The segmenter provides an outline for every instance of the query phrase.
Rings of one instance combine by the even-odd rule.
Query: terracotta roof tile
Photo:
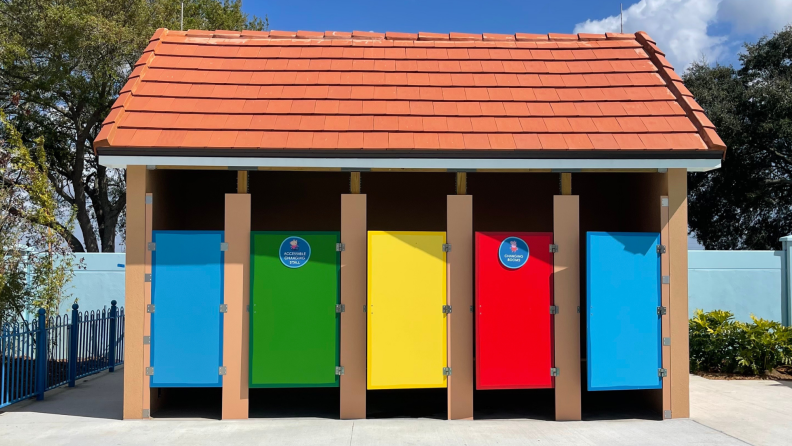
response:
[[[725,149],[713,126],[653,40],[645,34],[466,34],[279,31],[157,31],[137,63],[95,142],[95,147],[264,148],[268,149],[515,150],[676,150]]]

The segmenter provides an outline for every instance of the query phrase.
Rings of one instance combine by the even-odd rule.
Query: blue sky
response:
[[[619,29],[619,0],[613,0],[520,0],[403,0],[383,1],[361,0],[334,1],[328,0],[243,0],[243,10],[261,16],[268,15],[272,29],[282,30],[343,31],[361,30],[368,31],[506,33],[524,32],[535,33],[560,32],[613,32]],[[738,63],[737,55],[743,41],[754,41],[760,36],[778,29],[792,21],[792,0],[642,0],[624,2],[624,26],[626,32],[647,31],[667,54],[669,59],[681,73],[690,62],[706,57],[709,62]]]

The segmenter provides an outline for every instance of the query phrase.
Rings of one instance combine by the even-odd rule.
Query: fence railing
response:
[[[112,372],[116,366],[123,363],[124,339],[124,310],[117,308],[115,299],[108,310],[80,312],[77,304],[73,304],[71,316],[61,315],[47,318],[43,309],[39,309],[37,319],[29,322],[6,324],[0,327],[0,408],[34,396],[41,401],[45,391],[67,384],[72,388],[78,379],[108,369]]]

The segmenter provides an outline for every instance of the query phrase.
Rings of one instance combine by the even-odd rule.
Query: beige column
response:
[[[670,354],[671,361],[668,373],[671,385],[671,418],[686,418],[690,417],[689,400],[689,362],[688,313],[688,262],[687,241],[688,233],[687,210],[687,169],[668,169],[668,193],[669,203],[668,242],[667,251],[670,263],[670,295],[668,311],[668,317],[670,321],[670,335],[671,339]]]
[[[346,248],[341,253],[341,302],[345,307],[345,312],[341,313],[340,352],[340,364],[344,369],[344,374],[340,378],[340,419],[366,419],[366,386],[367,322],[365,309],[367,293],[367,244],[366,195],[357,193],[341,195],[341,241]],[[359,174],[352,175],[351,191],[359,191]]]
[[[555,367],[559,369],[559,374],[555,379],[555,402],[556,420],[563,421],[581,420],[580,325],[580,264],[579,197],[574,195],[554,196],[554,242],[558,247],[558,252],[554,254],[554,305],[559,307],[558,313],[554,317],[554,353]],[[567,192],[571,187],[571,177],[566,180],[567,188],[562,187],[562,191]],[[565,182],[562,173],[562,186]]]
[[[472,209],[473,201],[471,195],[448,195],[447,200],[447,243],[451,245],[451,251],[447,253],[447,304],[451,305],[452,313],[447,316],[448,365],[453,373],[448,377],[447,402],[449,420],[473,419],[474,364],[473,359],[473,314],[470,310],[473,304],[473,234]],[[466,190],[458,186],[458,192]]]
[[[145,376],[143,343],[145,316],[145,276],[146,236],[146,178],[147,172],[145,166],[128,166],[126,181],[127,194],[125,292],[125,337],[123,419],[143,419],[143,389]]]
[[[251,219],[251,195],[242,193],[226,194],[224,240],[229,245],[224,255],[224,302],[227,306],[227,311],[223,316],[223,364],[226,368],[226,374],[222,380],[222,419],[248,419],[248,409],[249,314],[246,309],[249,303],[250,245]]]
[[[152,251],[148,249],[149,243],[153,243],[153,194],[148,192],[145,196],[145,239],[146,245],[144,267],[144,274],[148,275],[152,274]],[[142,406],[143,414],[143,418],[148,418],[152,415],[151,398],[150,379],[147,375],[143,380],[142,394],[143,398]],[[151,350],[151,346],[150,342],[143,344],[143,363],[144,369],[151,366],[150,358]],[[144,326],[143,333],[150,341],[151,332],[151,314],[146,311],[144,313]],[[151,304],[152,292],[151,282],[144,283],[144,308]]]

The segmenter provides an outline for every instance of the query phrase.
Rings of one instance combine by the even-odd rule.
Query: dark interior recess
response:
[[[418,418],[447,419],[447,388],[431,388],[429,389],[402,389],[368,390],[366,396],[366,408],[367,418],[375,419],[380,418]]]
[[[259,388],[249,389],[249,418],[281,418],[304,417],[335,419],[339,419],[340,401],[340,392],[338,387],[316,387],[312,388]]]
[[[467,173],[467,191],[473,198],[473,229],[477,232],[513,231],[518,232],[553,232],[553,196],[559,193],[559,174],[555,173]]]
[[[447,221],[447,196],[456,194],[456,173],[441,172],[433,173],[401,172],[362,172],[361,177],[361,193],[367,194],[367,225],[369,230],[388,231],[446,231]]]
[[[225,194],[237,192],[237,172],[225,170],[151,170],[149,174],[148,190],[153,196],[153,230],[224,230],[225,222]]]
[[[350,193],[350,172],[301,172],[257,171],[249,173],[249,192],[251,196],[251,230],[256,231],[341,231],[341,195]]]
[[[553,389],[505,389],[501,390],[474,390],[474,419],[525,419],[546,420],[550,421],[555,419],[555,395]]]
[[[159,399],[158,407],[151,411],[151,417],[156,419],[179,418],[199,418],[220,420],[222,416],[222,388],[216,387],[212,388],[168,388],[152,389],[152,409],[155,405],[154,400]]]

